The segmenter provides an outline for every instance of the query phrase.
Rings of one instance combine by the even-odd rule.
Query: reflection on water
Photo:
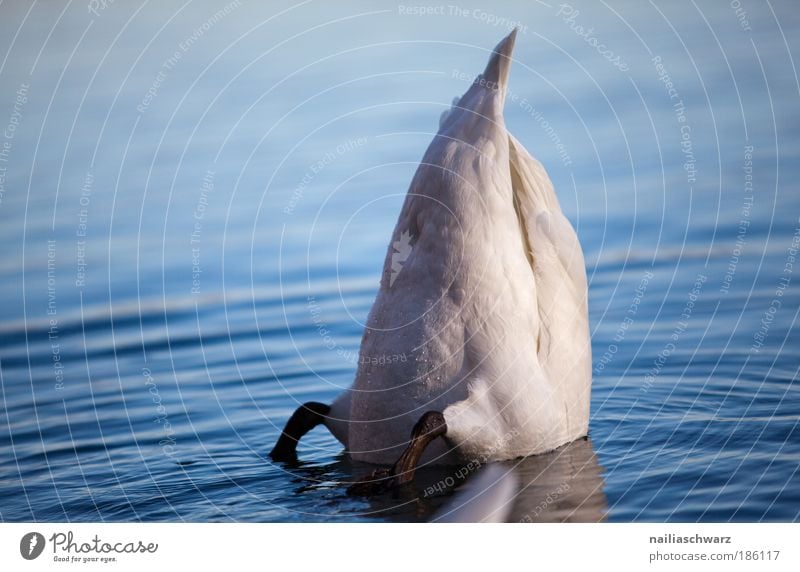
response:
[[[513,503],[509,521],[514,522],[597,522],[605,520],[607,505],[601,468],[590,439],[581,439],[547,454],[524,459],[510,463],[519,479],[519,491]]]
[[[427,521],[467,482],[448,467],[423,468],[412,490],[365,500],[346,496],[346,484],[373,470],[350,462],[331,435],[319,428],[303,439],[297,466],[273,464],[266,456],[290,413],[304,400],[328,402],[352,381],[360,338],[403,195],[442,112],[485,64],[487,51],[507,30],[477,19],[399,14],[395,6],[367,11],[353,4],[275,2],[239,4],[217,19],[218,5],[196,1],[185,7],[116,2],[95,16],[77,4],[55,11],[46,3],[0,4],[0,35],[9,54],[0,64],[0,238],[0,456],[0,521]],[[594,362],[590,441],[578,441],[549,454],[506,463],[520,477],[510,521],[793,521],[800,518],[800,426],[797,409],[800,294],[796,253],[800,243],[800,91],[791,48],[800,28],[800,13],[788,0],[748,9],[749,29],[743,29],[727,3],[614,3],[572,2],[597,39],[625,61],[625,71],[605,59],[548,3],[504,2],[497,15],[522,24],[505,115],[510,131],[545,164],[586,252]],[[470,0],[462,8],[487,7]]]
[[[597,522],[605,520],[607,507],[602,471],[590,439],[581,439],[546,454],[504,462],[498,465],[514,474],[515,490],[509,502],[507,521],[512,522]],[[477,463],[460,466],[423,466],[418,470],[414,483],[405,488],[389,493],[361,499],[351,499],[353,515],[392,521],[428,521],[453,499],[454,493],[485,469]],[[301,462],[283,466],[292,473],[293,494],[315,494],[325,490],[340,495],[348,484],[370,474],[374,467],[359,463],[350,463],[345,455],[340,455],[336,462],[325,465],[314,465]]]

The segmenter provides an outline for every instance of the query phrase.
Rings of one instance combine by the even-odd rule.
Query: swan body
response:
[[[413,179],[391,240],[378,293],[364,331],[354,384],[334,402],[325,423],[355,460],[389,464],[402,452],[415,421],[427,410],[442,410],[448,434],[425,453],[428,462],[448,462],[468,458],[500,460],[546,452],[587,434],[591,377],[591,359],[587,311],[587,286],[583,255],[576,234],[562,212],[546,171],[504,127],[503,108],[516,30],[497,45],[485,70],[442,118],[439,131],[428,148]],[[408,244],[401,266],[397,267],[398,244]],[[405,360],[380,360],[375,357],[405,355]]]
[[[496,46],[484,71],[442,117],[438,133],[430,144],[414,176],[391,239],[376,300],[370,312],[361,343],[359,365],[353,385],[329,405],[308,402],[294,413],[271,455],[275,459],[292,459],[298,439],[321,422],[342,442],[354,460],[380,464],[396,462],[390,474],[409,480],[418,462],[449,463],[466,460],[497,461],[546,452],[587,434],[591,377],[591,358],[587,310],[587,285],[583,255],[576,234],[562,212],[546,171],[505,128],[503,109],[516,30]]]

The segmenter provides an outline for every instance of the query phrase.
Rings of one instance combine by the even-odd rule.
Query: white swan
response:
[[[502,115],[516,30],[497,45],[484,72],[442,118],[439,131],[428,148],[410,186],[386,256],[379,292],[369,315],[360,350],[361,357],[354,384],[329,406],[311,402],[295,411],[270,456],[278,460],[294,458],[297,440],[313,426],[323,422],[356,460],[387,465],[400,458],[386,474],[392,484],[410,480],[423,452],[429,462],[450,462],[462,459],[502,460],[546,452],[587,434],[591,377],[591,362],[587,310],[587,286],[583,256],[576,234],[561,210],[550,180],[542,167],[506,129]]]

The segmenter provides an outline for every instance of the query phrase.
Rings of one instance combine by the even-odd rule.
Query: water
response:
[[[375,7],[233,3],[225,14],[198,2],[187,5],[111,5],[94,16],[83,5],[2,4],[0,120],[4,127],[0,205],[0,372],[2,376],[0,511],[1,520],[285,521],[426,520],[470,476],[451,467],[422,470],[415,494],[353,500],[344,485],[370,470],[350,463],[332,437],[320,428],[303,440],[298,466],[272,465],[265,456],[297,401],[329,401],[352,380],[363,323],[373,299],[388,239],[409,181],[446,105],[466,88],[508,26],[499,17],[522,23],[506,112],[508,128],[546,165],[586,252],[594,369],[590,438],[544,456],[510,462],[522,482],[511,520],[795,521],[800,510],[798,403],[798,283],[800,85],[795,66],[800,15],[789,2],[748,3],[743,17],[726,3],[620,3],[566,7],[523,1],[472,13],[409,15],[394,4]],[[587,35],[614,53],[600,55]]]

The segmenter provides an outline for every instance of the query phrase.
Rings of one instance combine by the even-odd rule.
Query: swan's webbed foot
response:
[[[382,468],[375,471],[369,476],[351,485],[346,491],[351,495],[362,496],[379,494],[394,488],[411,482],[420,459],[427,446],[438,437],[445,436],[447,429],[445,419],[442,413],[435,411],[431,411],[424,414],[415,425],[412,431],[408,445],[391,469]]]
[[[307,433],[318,425],[323,423],[330,412],[330,406],[316,402],[307,402],[302,405],[293,413],[282,432],[280,437],[269,455],[275,461],[291,462],[297,459],[296,447],[300,439]]]

